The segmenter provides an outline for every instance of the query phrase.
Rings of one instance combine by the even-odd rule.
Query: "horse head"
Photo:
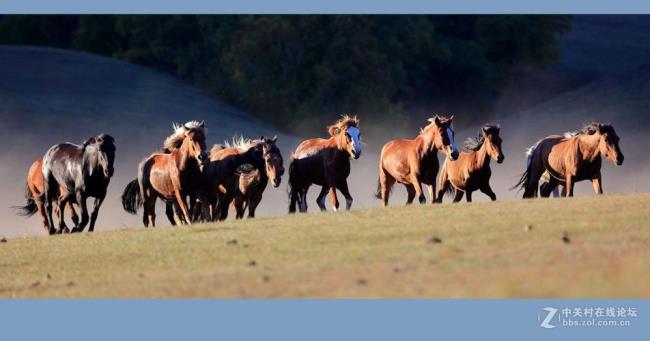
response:
[[[186,122],[181,128],[183,133],[183,141],[181,147],[188,155],[197,160],[201,169],[208,163],[209,159],[208,155],[206,151],[207,147],[205,140],[206,140],[206,133],[204,120],[200,122],[194,121]]]
[[[264,141],[262,145],[262,152],[267,177],[271,179],[272,185],[275,189],[279,186],[281,182],[281,178],[284,173],[283,163],[283,159],[280,151],[276,144],[277,140],[277,136],[275,136],[271,139],[265,139],[262,136],[261,140]]]
[[[597,132],[600,136],[599,143],[599,149],[601,153],[606,158],[612,161],[617,165],[622,165],[624,160],[624,156],[620,148],[619,143],[620,140],[614,129],[611,124],[596,123],[598,124],[595,124]]]
[[[452,161],[458,159],[459,153],[455,140],[455,133],[451,127],[454,116],[447,117],[436,115],[429,119],[430,124],[423,129],[423,133],[430,132],[433,134],[432,139],[432,145],[438,150],[444,151]]]
[[[99,135],[92,137],[85,141],[83,145],[84,149],[84,153],[86,157],[96,160],[96,164],[91,165],[90,173],[92,174],[96,167],[101,168],[105,177],[108,178],[112,177],[114,173],[114,161],[116,148],[114,144],[114,138],[107,134],[99,134]]]
[[[357,159],[361,156],[362,150],[360,139],[361,135],[359,127],[359,119],[355,116],[344,115],[340,120],[328,127],[329,134],[336,139],[338,149],[345,151],[349,154],[351,159]]]
[[[481,129],[481,133],[484,140],[486,150],[488,155],[498,163],[502,163],[505,157],[502,150],[502,141],[499,134],[500,132],[500,125],[486,125]]]

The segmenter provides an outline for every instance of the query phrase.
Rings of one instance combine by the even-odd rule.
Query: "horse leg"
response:
[[[173,203],[168,201],[166,202],[165,203],[165,213],[168,219],[172,226],[176,226],[177,225],[176,220],[174,213]]]
[[[333,209],[336,213],[337,210],[338,212],[339,204],[336,192],[336,188],[332,186],[330,186],[329,189],[330,198],[333,208]]]
[[[411,183],[414,187],[420,204],[424,204],[426,201],[422,188],[422,185],[420,181],[415,173],[412,173],[411,179]]]
[[[380,183],[380,192],[382,203],[384,207],[388,206],[389,197],[390,195],[390,191],[395,182],[395,178],[394,178],[383,170],[380,173],[379,181]]]
[[[51,232],[50,231],[49,224],[48,220],[44,203],[42,198],[38,198],[34,197],[34,200],[37,206],[38,211],[41,217],[42,223],[47,233]]]
[[[299,211],[302,213],[307,212],[308,207],[307,204],[307,194],[309,187],[310,186],[306,186],[301,189],[301,191],[300,189],[298,202],[299,206]]]
[[[76,193],[77,203],[80,208],[81,216],[81,220],[79,224],[74,229],[78,232],[84,231],[83,230],[88,223],[89,219],[88,208],[87,210],[86,200],[86,196],[82,191],[78,190]]]
[[[406,205],[408,205],[412,204],[416,194],[415,188],[413,185],[409,184],[405,184],[405,187],[407,191],[407,198]]]
[[[150,224],[154,228],[155,226],[155,204],[156,198],[152,196],[147,196],[143,202],[143,223],[145,227],[149,227]]]
[[[603,194],[602,185],[602,178],[600,172],[598,172],[592,179],[592,185],[594,190],[596,194]]]
[[[58,233],[69,233],[70,231],[66,225],[64,217],[65,207],[69,201],[69,200],[67,196],[64,196],[60,197],[58,202],[57,207],[54,208],[55,212],[58,216],[59,222],[59,228]],[[74,232],[74,227],[73,230]]]
[[[95,198],[93,208],[91,215],[89,228],[89,232],[93,232],[96,221],[98,217],[98,215],[99,209],[102,204],[104,200],[105,196],[102,196]]]
[[[44,204],[46,217],[48,221],[49,233],[51,235],[55,234],[57,231],[55,227],[52,215],[52,212],[54,201],[57,198],[58,184],[49,179],[49,176],[44,174],[44,184],[45,202]]]
[[[317,204],[319,207],[321,211],[326,211],[325,201],[327,193],[328,193],[328,187],[324,185],[323,185],[319,194],[316,200]]]
[[[464,192],[460,190],[456,190],[455,196],[453,200],[454,203],[461,201],[465,192]]]
[[[241,219],[244,217],[245,211],[245,206],[246,198],[245,198],[241,195],[236,195],[232,203],[232,205],[235,210],[236,215],[236,219]]]
[[[468,190],[467,190],[465,194],[466,198],[466,200],[468,203],[472,202],[472,191]]]
[[[181,210],[183,219],[185,220],[184,223],[187,224],[191,222],[191,220],[188,209],[185,199],[178,189],[176,191],[175,189],[175,194],[176,200],[180,209]]]
[[[255,216],[256,207],[258,206],[262,199],[262,191],[258,191],[260,192],[258,193],[253,194],[249,201],[248,208],[248,218],[254,218]]]
[[[427,188],[430,198],[430,202],[433,203],[431,204],[436,203],[436,186],[435,182],[431,184],[429,184],[428,183]]]
[[[219,215],[219,220],[221,221],[226,220],[228,216],[229,206],[233,199],[232,195],[226,194],[224,195],[223,195],[219,201],[218,207]]]
[[[567,174],[566,177],[565,183],[565,187],[566,197],[572,197],[574,193],[574,184],[573,177],[571,174]]]
[[[79,223],[79,217],[75,210],[71,201],[68,201],[68,202],[65,208],[68,210],[74,225],[77,226]]]
[[[491,188],[489,184],[486,184],[486,185],[480,188],[480,191],[488,196],[492,201],[496,201],[496,195]]]
[[[336,187],[342,194],[345,197],[346,201],[346,210],[350,210],[353,202],[353,199],[349,191],[348,185],[346,180],[343,180],[338,183]]]

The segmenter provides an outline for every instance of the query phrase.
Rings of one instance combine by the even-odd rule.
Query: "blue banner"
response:
[[[148,340],[194,340],[198,339],[227,340],[435,340],[443,337],[456,340],[472,339],[496,340],[503,339],[526,340],[638,340],[650,333],[650,302],[634,300],[183,300],[41,300],[0,300],[0,317],[3,340],[123,340],[127,339]]]
[[[638,0],[603,1],[581,0],[553,0],[537,1],[507,0],[490,1],[478,0],[434,0],[430,1],[418,0],[362,0],[344,1],[338,0],[322,1],[300,0],[247,0],[229,1],[207,0],[142,0],[138,1],[126,0],[57,0],[2,0],[0,4],[0,13],[11,14],[168,14],[247,14],[251,13],[262,14],[433,14],[564,14],[635,14],[650,13],[650,2]]]

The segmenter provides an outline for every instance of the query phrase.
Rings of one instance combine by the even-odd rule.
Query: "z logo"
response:
[[[545,307],[547,308],[542,309],[547,312],[547,314],[543,321],[540,323],[540,327],[544,328],[549,329],[555,328],[557,326],[550,324],[550,323],[555,316],[558,310],[558,309],[550,307]]]

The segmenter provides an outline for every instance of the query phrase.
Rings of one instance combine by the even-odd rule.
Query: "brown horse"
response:
[[[317,203],[321,211],[326,211],[325,198],[328,192],[334,209],[338,210],[339,204],[336,192],[337,188],[346,198],[346,209],[350,210],[353,200],[348,188],[347,179],[350,173],[350,159],[358,159],[362,151],[360,140],[359,120],[356,116],[352,117],[346,115],[327,128],[331,138],[327,139],[320,138],[305,140],[297,147],[292,156],[289,168],[289,197],[290,201],[289,212],[294,213],[298,203],[300,212],[307,212],[306,198],[309,187],[313,184],[323,186],[317,199]]]
[[[206,132],[204,122],[190,121],[183,125],[173,125],[174,133],[165,140],[165,147],[171,152],[167,153],[155,153],[141,162],[138,169],[138,178],[132,181],[125,187],[122,197],[122,203],[125,210],[130,213],[135,214],[140,206],[144,206],[143,222],[145,227],[155,226],[155,203],[157,197],[167,202],[173,202],[178,208],[181,214],[176,219],[178,224],[187,224],[192,222],[186,200],[188,196],[194,197],[198,194],[203,183],[203,177],[202,170],[208,160],[208,156],[206,152]],[[167,214],[169,218],[172,213],[169,209],[173,206],[168,205]]]
[[[38,211],[41,216],[43,226],[48,233],[52,233],[55,231],[50,228],[44,205],[44,180],[42,170],[42,156],[33,162],[28,171],[27,180],[27,189],[25,194],[27,202],[25,206],[12,207],[17,210],[19,215],[26,216],[31,216]],[[76,226],[79,222],[78,216],[73,207],[73,201],[68,201],[65,208],[71,216],[73,222]],[[59,197],[67,195],[65,194],[66,188],[62,186],[60,188]],[[59,216],[59,208],[57,204],[54,209],[57,216]],[[64,222],[60,222],[65,231],[69,231]]]
[[[260,170],[266,168],[264,152],[276,154],[280,154],[275,144],[275,139],[266,139],[262,137],[258,140],[250,140],[242,138],[234,140],[232,144],[226,143],[226,145],[214,145],[210,153],[210,161],[206,169],[205,176],[207,184],[205,193],[208,213],[203,216],[210,216],[212,220],[226,220],[228,213],[228,208],[235,198],[239,189],[240,177],[242,168],[250,167]],[[277,173],[280,175],[273,177],[273,181],[279,186],[281,173]],[[197,209],[195,216],[199,214]]]
[[[441,203],[445,192],[451,193],[455,192],[454,202],[460,201],[465,193],[467,202],[472,202],[472,192],[479,190],[488,196],[492,201],[496,201],[496,196],[490,186],[489,181],[491,176],[490,159],[496,160],[499,164],[503,162],[504,158],[501,146],[502,141],[499,135],[500,129],[500,125],[486,125],[480,129],[478,137],[466,140],[464,146],[470,152],[461,152],[457,160],[446,160],[442,167],[438,181],[439,190],[436,201]]]
[[[601,169],[603,156],[618,165],[623,164],[624,158],[619,146],[619,139],[612,125],[594,122],[584,126],[581,130],[562,136],[553,135],[540,140],[528,150],[527,167],[520,180],[514,188],[521,187],[524,191],[523,198],[529,198],[537,196],[539,180],[545,171],[550,174],[548,186],[549,191],[560,184],[564,186],[567,197],[573,196],[575,182],[591,179],[595,193],[602,194],[602,186]]]
[[[279,149],[276,144],[277,136],[272,139],[267,139],[263,145],[263,151],[262,155],[264,162],[264,168],[262,169],[251,164],[245,164],[237,168],[238,180],[234,198],[232,205],[236,212],[236,218],[239,219],[243,218],[246,209],[248,209],[248,218],[254,218],[256,208],[262,200],[262,195],[270,178],[272,185],[275,189],[281,184],[281,177],[284,173],[283,163],[283,159]]]
[[[388,205],[390,191],[395,182],[404,184],[408,193],[407,204],[411,204],[416,196],[421,204],[426,201],[422,188],[422,184],[427,184],[431,202],[435,202],[436,188],[436,177],[440,166],[437,156],[437,151],[444,151],[451,160],[455,160],[459,154],[454,138],[454,133],[451,127],[454,116],[444,117],[436,115],[428,120],[430,124],[423,128],[418,136],[411,140],[405,139],[399,139],[390,141],[383,146],[379,163],[379,173],[378,188],[375,196],[382,200],[384,206]]]

